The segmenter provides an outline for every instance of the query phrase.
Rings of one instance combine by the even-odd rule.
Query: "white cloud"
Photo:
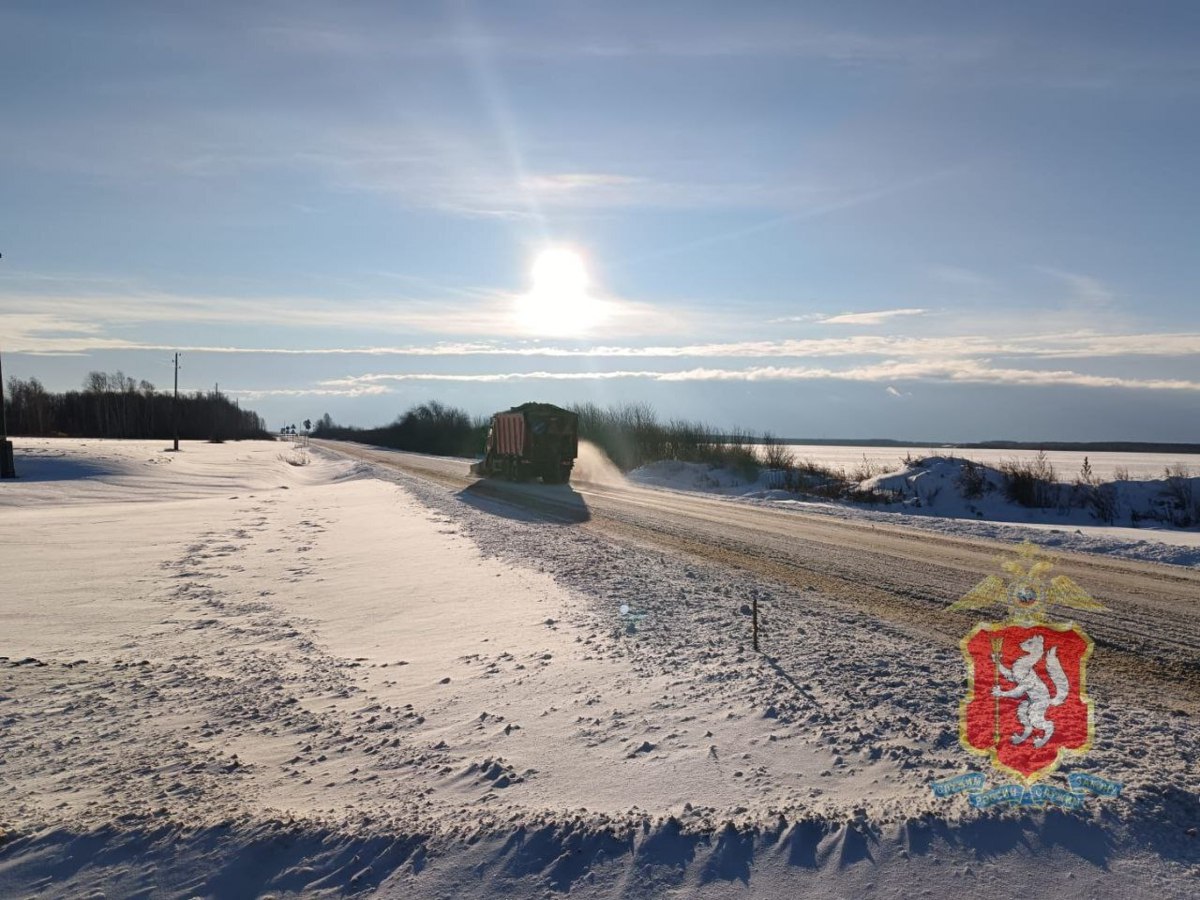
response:
[[[671,371],[647,370],[622,370],[571,372],[542,371],[499,373],[374,373],[320,382],[324,386],[346,389],[367,385],[414,381],[490,383],[524,381],[568,381],[642,379],[665,382],[706,381],[772,381],[843,380],[861,382],[928,381],[1029,386],[1068,386],[1149,390],[1200,391],[1200,382],[1181,379],[1129,378],[1081,373],[1070,370],[1040,370],[994,367],[977,360],[886,362],[843,369],[814,367],[774,366],[733,369],[702,367]]]
[[[621,187],[638,183],[644,180],[631,176],[603,173],[558,173],[560,174],[527,175],[521,182],[522,186],[534,191],[550,193],[612,187]]]
[[[679,358],[793,358],[882,357],[897,359],[1020,358],[1075,359],[1131,357],[1200,358],[1200,332],[1100,333],[1087,330],[1000,337],[969,333],[914,337],[884,334],[822,338],[635,345],[569,345],[515,340],[509,296],[477,292],[482,299],[452,314],[435,301],[402,301],[351,306],[309,300],[170,297],[133,298],[127,303],[87,298],[0,298],[0,327],[6,351],[34,354],[71,353],[110,350],[180,350],[184,352],[310,356],[349,355],[414,357]],[[169,344],[109,336],[107,328],[146,324],[219,324],[237,326],[278,325],[280,321],[326,334],[343,329],[406,332],[490,334],[493,339],[436,341],[419,344],[352,346],[322,345],[306,348],[249,345]],[[699,314],[618,302],[616,329],[630,334],[674,331],[700,321]],[[41,308],[42,312],[8,312],[4,309]]]
[[[1111,287],[1099,279],[1089,275],[1072,272],[1050,267],[1040,267],[1040,271],[1053,277],[1067,287],[1073,301],[1088,307],[1107,307],[1116,300],[1116,293]]]
[[[190,353],[479,359],[483,358],[661,360],[659,364],[597,366],[593,371],[479,372],[479,363],[454,373],[401,372],[359,376],[320,384],[303,393],[348,396],[385,392],[391,383],[403,381],[494,382],[544,380],[766,381],[832,379],[881,383],[893,398],[905,394],[898,382],[923,381],[1019,385],[1053,385],[1150,390],[1197,390],[1195,379],[1165,376],[1166,369],[1132,376],[1104,372],[1103,359],[1157,358],[1200,361],[1200,333],[1100,333],[1082,328],[1045,334],[1020,333],[1025,323],[1018,313],[984,326],[1002,336],[974,333],[908,336],[892,333],[775,340],[720,341],[668,344],[634,343],[634,334],[678,334],[680,325],[702,324],[719,333],[737,325],[727,319],[715,324],[696,313],[613,300],[615,328],[627,343],[537,342],[521,338],[513,314],[513,293],[454,288],[452,301],[407,297],[339,304],[311,298],[253,298],[162,295],[133,289],[119,295],[99,291],[91,295],[0,295],[0,327],[6,353],[77,354],[104,351],[180,351]],[[237,334],[264,334],[263,326],[275,327],[285,321],[292,333],[315,335],[321,343],[313,348],[223,345],[203,343],[174,345],[131,337],[141,325],[187,335],[190,326],[222,326]],[[899,308],[827,317],[821,321],[837,324],[884,324],[920,316],[922,308]],[[428,340],[394,345],[342,346],[328,337],[336,333],[423,334]],[[942,327],[979,327],[978,321],[941,318]],[[1082,360],[1080,367],[1044,368],[1049,360]],[[771,365],[729,366],[732,360],[779,361]],[[245,396],[272,396],[270,387],[246,389]]]
[[[475,335],[512,339],[527,337],[515,313],[518,295],[512,292],[478,289],[451,291],[455,301],[399,295],[338,303],[310,297],[250,297],[188,296],[132,291],[123,294],[61,295],[19,294],[0,295],[0,324],[8,352],[80,352],[116,349],[160,349],[160,345],[108,335],[109,329],[152,324],[286,327],[290,329],[307,329],[327,335],[332,331],[369,330],[381,333],[466,336]],[[603,303],[611,331],[630,337],[685,333],[695,324],[688,310],[662,307],[606,296],[596,298]],[[240,347],[205,347],[209,352],[242,352]],[[261,352],[292,352],[287,350],[261,348]]]
[[[901,308],[895,309],[843,314],[820,319],[820,324],[861,325],[878,325],[898,317],[918,316],[926,314],[927,310],[920,308]]]
[[[224,393],[249,400],[253,400],[266,397],[296,397],[315,396],[354,397],[380,395],[392,393],[392,389],[384,385],[363,385],[343,388],[333,387],[300,388],[288,389],[236,389],[223,391]]]
[[[809,313],[775,318],[768,320],[768,324],[807,323],[818,322],[826,318],[826,314],[822,313]]]

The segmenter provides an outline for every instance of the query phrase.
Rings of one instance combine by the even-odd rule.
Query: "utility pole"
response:
[[[174,355],[174,389],[172,409],[173,441],[173,451],[177,453],[179,449],[178,426],[178,385],[179,353],[176,351]]]
[[[2,371],[2,365],[0,365],[0,478],[16,478],[13,446],[7,434],[6,407],[4,397],[4,385]]]
[[[0,365],[0,478],[16,478],[13,446],[7,435],[6,409],[4,397],[4,388],[2,370],[2,365]]]

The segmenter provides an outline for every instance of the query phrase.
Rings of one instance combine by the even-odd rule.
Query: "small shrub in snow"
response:
[[[795,467],[795,455],[788,447],[780,442],[771,434],[766,434],[763,438],[762,461],[767,469],[787,472]]]
[[[1085,456],[1082,463],[1077,481],[1078,484],[1093,486],[1098,485],[1098,480],[1087,456]]]
[[[747,442],[743,442],[743,436],[734,434],[725,449],[723,455],[723,463],[735,472],[747,483],[757,480],[760,469],[760,461],[754,447]]]
[[[830,499],[841,499],[847,495],[852,488],[857,488],[857,484],[852,485],[844,471],[825,466],[810,459],[805,460],[796,465],[797,490]]]
[[[1106,524],[1113,524],[1117,516],[1119,505],[1117,490],[1114,484],[1103,484],[1091,488],[1088,498],[1088,505],[1097,519]]]
[[[305,466],[309,464],[311,460],[308,454],[304,449],[296,448],[285,454],[279,454],[279,459],[292,466],[299,467]]]
[[[961,471],[957,479],[957,486],[962,496],[967,499],[980,499],[989,485],[984,467],[968,459],[963,462]]]
[[[886,504],[896,502],[900,499],[895,492],[872,489],[865,489],[854,486],[844,495],[844,499],[859,503]]]
[[[1170,517],[1172,524],[1183,527],[1188,527],[1200,519],[1200,502],[1196,496],[1191,473],[1188,467],[1180,462],[1164,468],[1165,485],[1163,492],[1171,504]]]
[[[1072,487],[1068,505],[1089,510],[1098,521],[1107,524],[1113,524],[1118,514],[1119,500],[1115,485],[1102,483],[1090,463],[1089,459],[1085,456],[1075,483]]]
[[[876,476],[882,474],[886,471],[884,467],[870,459],[864,454],[861,462],[857,466],[851,474],[849,480],[860,483]]]
[[[1027,508],[1047,508],[1057,505],[1059,497],[1055,468],[1044,451],[1040,451],[1033,460],[1012,460],[1001,463],[1000,469],[1005,481],[1005,494],[1009,500]]]

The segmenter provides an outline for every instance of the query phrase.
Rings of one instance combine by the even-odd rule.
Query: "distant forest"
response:
[[[447,456],[472,456],[482,453],[489,423],[489,419],[473,418],[465,411],[433,401],[410,408],[389,425],[367,429],[336,425],[327,412],[316,423],[312,431],[313,437],[353,441],[408,451]]]
[[[661,421],[648,403],[603,407],[588,403],[566,407],[579,416],[579,437],[600,447],[618,468],[627,471],[651,461],[669,459],[727,465],[753,479],[760,463],[753,444],[778,444],[770,435],[759,436],[746,432],[723,434],[702,422]],[[471,417],[466,411],[434,401],[410,408],[389,425],[370,429],[338,426],[327,413],[316,422],[313,437],[346,440],[435,455],[471,457],[482,454],[491,418]]]
[[[178,414],[178,437],[185,440],[233,440],[271,437],[261,417],[215,390],[211,392],[180,393],[176,412],[172,393],[159,391],[149,381],[132,379],[119,371],[114,373],[92,372],[84,379],[82,390],[59,393],[48,392],[36,378],[25,380],[10,377],[5,392],[5,408],[8,433],[12,436],[56,436],[114,438],[170,439],[174,432],[173,415]]]

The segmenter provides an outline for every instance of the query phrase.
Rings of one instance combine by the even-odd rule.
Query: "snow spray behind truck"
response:
[[[544,403],[526,403],[493,415],[486,442],[484,458],[471,467],[472,474],[488,476],[501,476],[514,481],[522,481],[539,477],[547,484],[567,483],[578,452],[578,418],[576,414],[553,405]]]

